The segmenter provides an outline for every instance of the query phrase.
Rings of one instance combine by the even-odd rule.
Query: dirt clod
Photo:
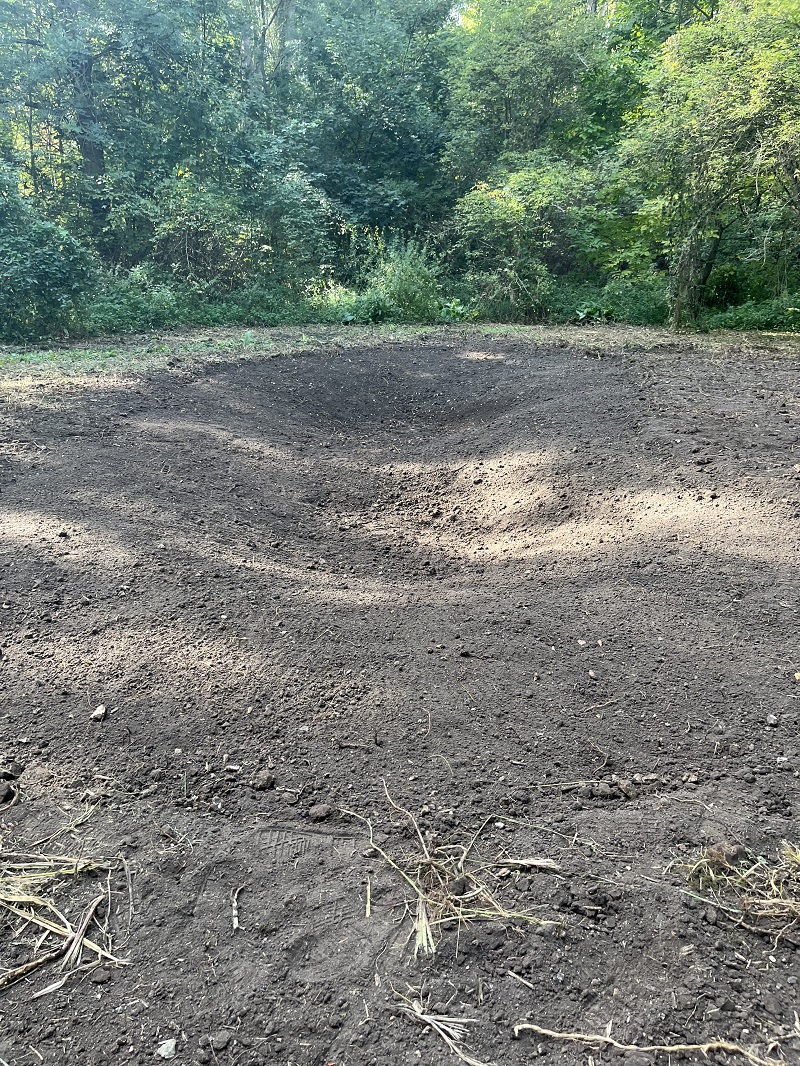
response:
[[[258,791],[267,791],[275,788],[276,782],[276,778],[274,774],[267,770],[263,770],[258,773],[253,782],[253,788]]]
[[[221,1030],[214,1033],[209,1036],[209,1045],[214,1052],[220,1052],[225,1050],[231,1042],[232,1035],[229,1031]]]
[[[335,809],[328,804],[321,803],[313,805],[309,809],[309,816],[312,822],[322,822],[329,818],[335,813]]]

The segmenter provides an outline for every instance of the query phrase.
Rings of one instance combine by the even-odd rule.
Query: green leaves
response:
[[[94,282],[95,268],[90,254],[62,228],[38,218],[20,196],[12,176],[0,171],[0,338],[7,340],[29,340],[67,329],[76,324],[86,295]]]
[[[603,143],[605,126],[618,122],[622,109],[613,114],[612,96],[626,97],[612,71],[605,23],[573,0],[545,0],[511,3],[500,0],[479,0],[468,7],[449,69],[454,131],[447,153],[447,162],[457,181],[468,183],[487,177],[499,157],[510,152],[527,153],[558,144],[578,153]],[[599,95],[604,77],[605,104],[597,108],[590,94]]]
[[[800,288],[800,0],[722,0],[711,8],[675,0],[622,0],[593,12],[584,0],[476,0],[454,8],[450,0],[263,0],[60,0],[59,4],[0,0],[0,158],[14,177],[0,192],[5,313],[21,333],[76,327],[95,253],[118,280],[98,293],[96,322],[146,323],[237,316],[256,322],[286,320],[330,296],[327,314],[374,320],[470,316],[479,306],[496,317],[605,316],[660,321],[668,276],[676,325],[741,302],[750,317],[780,318]]]
[[[622,151],[629,167],[651,199],[658,202],[666,220],[664,248],[670,259],[674,323],[697,320],[716,264],[725,253],[743,248],[759,233],[762,257],[780,233],[781,256],[797,253],[800,203],[791,190],[797,165],[798,95],[800,84],[800,29],[789,21],[769,13],[759,5],[751,6],[731,0],[714,19],[686,27],[667,41],[649,81],[649,91]]]

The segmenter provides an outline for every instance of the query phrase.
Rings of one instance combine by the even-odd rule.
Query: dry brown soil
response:
[[[471,1018],[468,1055],[500,1065],[668,1062],[665,1057],[513,1033],[516,1023],[612,1035],[623,1043],[668,1044],[725,1039],[787,1062],[800,1062],[800,928],[766,938],[695,898],[685,870],[708,844],[739,844],[749,856],[774,857],[782,839],[798,840],[798,549],[800,486],[798,348],[639,339],[626,346],[530,331],[454,333],[204,364],[202,359],[137,373],[3,381],[0,717],[0,846],[5,851],[109,857],[111,903],[91,927],[128,965],[81,969],[43,997],[31,996],[59,979],[57,963],[0,992],[0,1059],[11,1066],[157,1063],[174,1038],[176,1063],[355,1066],[458,1063],[441,1039],[400,1011],[400,993],[450,1017]],[[519,917],[437,929],[437,954],[415,957],[409,938],[414,891],[368,842],[367,817],[380,849],[403,866],[422,845],[387,796],[414,815],[429,849],[474,841],[484,880],[507,909],[558,923],[539,927]],[[55,943],[7,912],[0,915],[0,965],[14,968]],[[75,921],[104,880],[89,873],[56,890],[57,905]],[[557,872],[487,864],[522,857],[554,859]]]

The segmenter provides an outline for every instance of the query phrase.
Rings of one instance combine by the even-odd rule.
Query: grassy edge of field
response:
[[[118,336],[46,346],[0,345],[0,380],[22,384],[45,380],[92,378],[124,378],[150,372],[185,371],[218,363],[289,356],[310,352],[343,350],[374,345],[422,343],[431,344],[462,342],[472,337],[477,340],[510,339],[538,346],[575,347],[594,357],[636,354],[654,350],[693,351],[720,356],[797,354],[800,350],[800,335],[784,333],[750,333],[727,331],[711,333],[677,333],[661,328],[614,325],[541,325],[467,324],[434,326],[333,326],[197,329]]]

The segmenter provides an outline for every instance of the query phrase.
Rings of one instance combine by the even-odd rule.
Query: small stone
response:
[[[777,1018],[781,1017],[784,1009],[781,1000],[772,993],[765,990],[762,994],[762,1002],[763,1006],[768,1013]]]
[[[209,1040],[210,1046],[213,1051],[221,1051],[226,1049],[230,1042],[232,1034],[228,1031],[224,1030],[220,1030],[210,1035]]]
[[[108,983],[111,979],[111,975],[109,970],[102,967],[99,967],[92,971],[89,979],[91,983],[99,985]]]
[[[106,706],[101,704],[91,713],[90,718],[95,721],[102,721],[106,718],[107,712]]]
[[[296,793],[287,791],[283,793],[281,798],[284,803],[288,805],[296,805],[298,802],[298,796]]]
[[[261,770],[254,779],[252,787],[258,791],[267,791],[275,788],[276,780],[274,774],[267,770]]]
[[[334,808],[328,804],[324,803],[320,803],[312,806],[309,810],[309,815],[312,821],[317,822],[323,821],[330,817],[334,812]]]
[[[607,800],[615,798],[615,793],[613,788],[606,782],[599,782],[593,786],[592,793],[595,798],[603,799]]]
[[[766,719],[766,723],[768,727],[776,727],[779,723],[778,717],[773,714],[769,714]]]
[[[155,1055],[166,1060],[170,1060],[176,1058],[177,1044],[176,1039],[170,1039],[162,1042],[156,1050]]]

